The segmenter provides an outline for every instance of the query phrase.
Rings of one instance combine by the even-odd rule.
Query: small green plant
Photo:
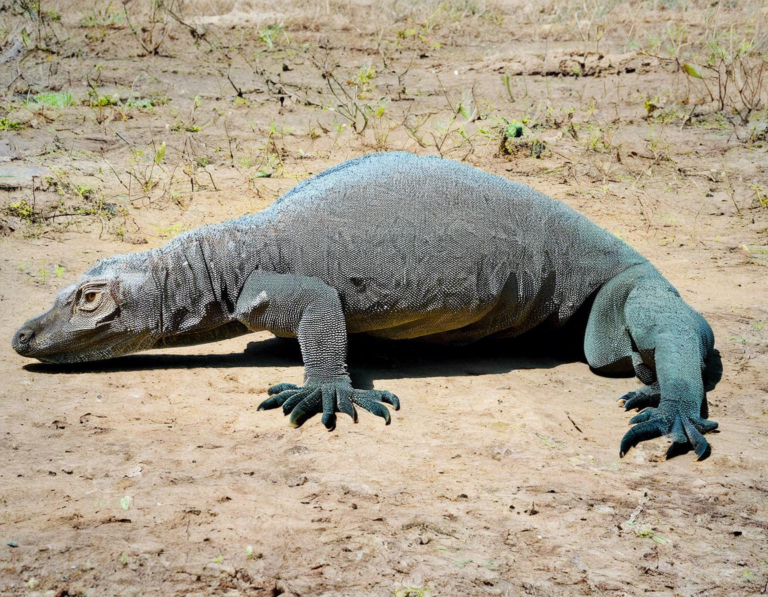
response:
[[[87,28],[97,28],[118,29],[124,27],[125,23],[125,13],[113,9],[112,1],[102,8],[94,7],[87,11],[80,21],[81,26]]]
[[[382,151],[388,149],[388,141],[389,135],[392,129],[389,121],[386,116],[386,113],[389,101],[383,98],[376,106],[369,105],[365,107],[369,114],[369,118],[373,132],[375,150]]]
[[[114,95],[104,95],[96,93],[92,95],[89,92],[90,100],[90,105],[93,107],[101,108],[109,106],[117,106],[119,103],[119,97]]]
[[[170,128],[170,130],[177,133],[182,132],[196,133],[202,131],[201,127],[192,123],[189,123],[178,120]]]
[[[152,152],[142,149],[133,149],[130,163],[130,168],[127,172],[129,176],[129,182],[126,186],[130,196],[132,193],[132,182],[136,181],[140,186],[141,191],[145,194],[148,193],[158,185],[160,181],[155,178],[155,170],[159,168],[162,169],[162,165],[166,152],[166,143],[164,142]]]
[[[165,227],[156,227],[157,232],[160,237],[168,239],[172,238],[178,235],[187,230],[187,226],[180,223],[176,223]]]
[[[148,98],[130,98],[125,101],[124,106],[128,108],[137,108],[141,110],[149,110],[154,107],[153,99]]]
[[[95,194],[95,190],[91,187],[84,185],[79,185],[75,187],[75,193],[80,196],[83,200],[88,201],[94,198]]]
[[[373,82],[377,75],[377,73],[374,67],[370,65],[364,65],[360,67],[355,80],[351,80],[347,82],[348,85],[357,87],[357,99],[367,99],[367,94],[373,91]]]
[[[585,124],[586,135],[584,139],[584,143],[588,151],[599,153],[611,152],[614,148],[612,140],[614,129],[592,124]]]
[[[651,538],[655,542],[661,545],[666,545],[670,543],[669,540],[661,536],[655,534],[653,530],[649,529],[645,529],[641,530],[639,529],[635,531],[637,537],[646,538]]]
[[[499,151],[501,155],[515,157],[532,157],[540,159],[546,150],[546,143],[535,135],[532,130],[533,124],[527,117],[521,120],[502,118],[494,128],[500,132],[500,136]]]
[[[658,162],[669,159],[669,144],[664,141],[662,132],[652,125],[646,138],[646,147],[653,157],[654,161]]]
[[[523,136],[524,125],[521,121],[517,120],[510,120],[505,128],[503,136],[507,139],[519,138]]]
[[[25,103],[28,109],[33,110],[37,110],[47,106],[62,109],[67,107],[77,105],[70,92],[47,92],[37,94],[28,98]]]
[[[86,79],[89,86],[87,104],[96,111],[96,118],[97,122],[101,123],[105,121],[109,113],[109,108],[118,106],[119,102],[119,96],[115,95],[109,95],[101,93],[98,88],[99,82],[101,77],[102,69],[100,64],[95,67],[96,73],[96,77],[93,81],[88,74]]]
[[[282,23],[274,23],[259,31],[259,39],[267,44],[268,48],[272,50],[278,37],[282,36],[282,37],[287,43],[289,40],[288,36]]]
[[[758,184],[754,182],[750,187],[755,193],[756,206],[762,208],[768,208],[768,190],[765,189]]]
[[[10,120],[6,117],[0,117],[0,131],[17,131],[23,129],[23,124],[17,121]]]
[[[501,75],[501,80],[507,95],[507,99],[511,102],[515,101],[514,95],[512,91],[511,82],[511,78],[509,74],[505,73]]]
[[[38,222],[42,219],[42,215],[31,205],[24,199],[23,199],[18,202],[10,204],[3,209],[4,213],[9,216],[18,218],[28,223],[34,223]]]

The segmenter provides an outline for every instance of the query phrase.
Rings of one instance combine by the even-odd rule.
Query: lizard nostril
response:
[[[34,336],[34,331],[28,328],[22,328],[17,332],[16,336],[16,340],[18,344],[27,344],[31,341]]]

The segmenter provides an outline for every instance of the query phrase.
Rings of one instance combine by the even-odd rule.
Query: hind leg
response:
[[[684,302],[676,291],[654,270],[639,268],[635,271],[630,270],[608,283],[599,293],[592,308],[585,336],[585,353],[590,364],[600,372],[633,373],[646,385],[619,400],[625,409],[642,408],[629,422],[633,426],[623,437],[620,447],[620,457],[640,442],[663,436],[669,436],[674,443],[672,453],[691,445],[700,460],[708,455],[711,448],[702,434],[717,428],[717,423],[707,419],[706,397],[703,380],[708,356],[714,342],[711,330],[704,319]]]

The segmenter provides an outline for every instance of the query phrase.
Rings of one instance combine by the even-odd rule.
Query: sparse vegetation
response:
[[[113,2],[109,2],[105,5],[92,7],[81,17],[80,22],[81,26],[88,28],[96,28],[119,29],[125,26],[125,13],[116,8]]]

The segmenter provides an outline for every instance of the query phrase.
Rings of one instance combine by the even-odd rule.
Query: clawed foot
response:
[[[662,404],[657,408],[649,407],[633,417],[628,423],[635,425],[626,433],[621,442],[620,457],[624,456],[629,450],[640,442],[665,435],[670,436],[673,442],[667,453],[668,457],[680,452],[681,445],[691,444],[700,461],[709,455],[710,447],[703,434],[719,427],[717,423],[690,412],[685,412],[679,405]],[[625,406],[630,403],[628,399]]]
[[[270,397],[259,405],[258,410],[267,410],[282,406],[284,415],[291,415],[290,424],[297,428],[314,415],[322,412],[322,423],[330,431],[336,427],[336,412],[341,412],[349,415],[357,423],[357,414],[355,405],[383,418],[388,426],[391,420],[389,411],[382,403],[390,404],[396,411],[400,409],[399,399],[392,393],[382,390],[357,390],[353,388],[349,379],[341,378],[333,381],[308,379],[305,386],[284,383],[276,385],[268,389]]]

